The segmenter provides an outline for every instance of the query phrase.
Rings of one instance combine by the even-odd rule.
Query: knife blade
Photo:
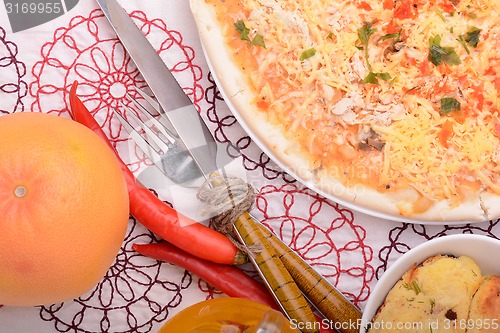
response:
[[[170,123],[181,142],[189,152],[202,174],[206,177],[212,172],[217,170],[231,162],[233,158],[224,153],[225,149],[215,142],[208,128],[200,116],[195,106],[178,83],[170,70],[142,32],[119,3],[115,0],[96,0],[114,29],[122,44],[144,78]],[[216,160],[212,156],[217,156]]]
[[[211,134],[206,127],[193,104],[185,94],[167,67],[143,34],[137,27],[128,14],[115,0],[97,0],[99,4],[104,3],[101,8],[105,13],[123,45],[146,81],[166,116],[173,126],[177,134],[188,150],[207,180],[211,172],[218,169],[214,159],[214,152],[207,151],[207,139]],[[276,275],[280,276],[284,273],[290,275],[285,269],[278,271],[268,270],[269,274],[256,263],[254,258],[250,258],[278,303],[287,314],[295,309],[288,309],[282,304],[288,300],[281,300],[277,295],[273,286],[269,281],[267,274],[274,280]],[[237,226],[239,220],[251,222],[251,217],[247,211],[235,223],[234,231],[242,242],[246,244]],[[282,265],[277,257],[273,256],[273,262],[278,261]],[[212,149],[217,147],[210,145]]]

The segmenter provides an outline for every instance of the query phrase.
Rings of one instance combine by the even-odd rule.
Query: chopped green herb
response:
[[[409,89],[405,92],[405,95],[410,93],[415,90],[421,89],[421,87],[419,86],[415,86]]]
[[[399,30],[399,32],[390,34],[387,34],[380,37],[382,41],[383,40],[392,39],[396,39],[397,41],[401,40],[401,34],[402,30]]]
[[[363,83],[367,83],[374,84],[378,85],[379,83],[378,79],[383,79],[381,80],[387,81],[391,79],[391,78],[390,74],[386,72],[378,73],[377,73],[370,71],[370,72],[364,79]]]
[[[411,284],[409,283],[405,283],[404,282],[403,287],[408,290],[413,290],[417,296],[421,291],[421,290],[418,285],[416,281],[414,279]]]
[[[369,73],[364,79],[362,83],[367,83],[379,85],[379,79],[386,81],[392,80],[389,73],[385,72],[376,73],[372,71],[372,67],[369,60],[369,42],[371,37],[377,30],[376,28],[372,28],[376,21],[370,22],[365,22],[362,28],[357,29],[358,38],[358,42],[355,46],[360,50],[364,50],[365,54],[365,60]],[[383,36],[382,39],[396,38],[400,39],[400,33],[393,36],[387,35]],[[358,44],[361,43],[361,45]]]
[[[256,45],[260,46],[264,48],[266,48],[266,47],[263,36],[259,34],[256,34],[252,40],[250,44],[252,47],[252,45]]]
[[[435,7],[434,6],[434,10],[443,21],[446,22],[446,18],[444,16],[442,12],[439,8]]]
[[[415,291],[417,295],[421,292],[421,291],[416,281],[414,279],[412,282],[413,288]]]
[[[399,76],[395,76],[394,79],[393,77],[389,84],[389,88],[391,88],[395,83],[398,77]]]
[[[238,21],[233,24],[240,35],[241,40],[245,40],[250,41],[250,39],[248,35],[250,31],[245,25],[245,24],[242,19]]]
[[[469,27],[467,33],[466,33],[462,35],[461,36],[466,43],[475,48],[476,48],[479,42],[480,32],[481,34],[481,29],[474,27]]]
[[[447,114],[453,111],[460,111],[461,109],[461,105],[459,101],[452,97],[445,97],[440,100],[441,105],[440,106],[440,110],[441,114]]]
[[[383,40],[394,38],[397,39],[400,39],[401,34],[398,32],[399,33],[389,34],[383,35],[383,36],[379,38]]]
[[[364,79],[363,83],[378,84],[379,84],[377,76],[372,72],[370,72]]]
[[[255,35],[251,41],[249,35],[250,31],[245,25],[245,24],[242,20],[238,20],[238,21],[234,23],[234,26],[238,33],[239,33],[241,40],[249,41],[250,42],[250,46],[257,45],[266,48],[264,41],[264,39],[262,35],[258,34]]]
[[[461,63],[460,59],[453,47],[445,47],[441,46],[441,38],[440,34],[435,36],[429,39],[430,48],[430,52],[428,58],[434,65],[438,66],[444,63],[451,65],[457,65]]]
[[[369,61],[369,54],[368,49],[369,41],[371,37],[377,30],[376,28],[372,28],[372,27],[375,22],[365,22],[362,28],[357,29],[358,38],[362,45],[363,46],[355,46],[359,49],[365,51],[365,60],[368,68],[371,72],[372,67]]]
[[[477,15],[475,13],[471,12],[470,13],[469,11],[468,16],[473,19],[477,18]]]
[[[305,60],[310,58],[316,54],[316,50],[315,48],[311,48],[302,52],[302,53],[299,59],[301,62],[305,61]]]
[[[431,306],[430,310],[430,314],[433,314],[434,310],[434,308],[436,304],[434,299],[431,299],[430,302],[430,306]]]
[[[385,81],[389,81],[391,78],[390,74],[386,72],[382,72],[380,73],[375,73],[376,76],[381,79]]]
[[[333,39],[333,33],[331,32],[329,32],[326,38],[327,39]]]
[[[369,40],[372,35],[377,31],[377,29],[372,27],[375,22],[365,22],[362,28],[357,29],[358,37],[361,43],[365,45],[369,43]]]
[[[467,45],[467,44],[462,35],[460,35],[457,39],[457,40],[464,48],[468,55],[469,53],[470,55],[470,50]]]

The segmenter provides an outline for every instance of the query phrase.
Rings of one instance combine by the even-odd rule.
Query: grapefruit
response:
[[[113,263],[124,239],[129,217],[129,204],[126,183],[114,152],[94,133],[83,125],[66,118],[42,113],[22,112],[0,116],[0,304],[15,306],[28,306],[53,304],[77,298],[96,286]]]

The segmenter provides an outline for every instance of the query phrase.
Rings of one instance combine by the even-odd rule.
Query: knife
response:
[[[152,91],[179,138],[184,144],[198,166],[202,174],[207,179],[212,172],[220,169],[219,157],[214,163],[214,154],[225,156],[225,161],[236,161],[224,149],[220,149],[220,154],[217,154],[217,144],[192,103],[173,76],[168,68],[155,50],[127,13],[116,0],[97,0],[102,9],[129,55],[136,65]],[[269,282],[268,278],[274,279],[282,273],[289,276],[289,272],[283,267],[281,271],[271,270],[264,271],[251,255],[249,260],[254,261],[254,265],[269,289],[287,316],[291,319],[290,313],[298,310],[282,305],[296,299],[280,299],[276,293],[276,289],[283,286],[275,286]],[[243,244],[253,246],[249,242],[254,235],[248,227],[244,230],[251,235],[244,239],[242,235],[243,229],[237,229],[243,223],[247,226],[254,222],[247,211],[239,217],[235,224],[234,231]],[[284,266],[274,254],[271,262]],[[266,250],[273,254],[273,250],[265,246]],[[293,279],[290,277],[287,279],[293,283]]]
[[[231,162],[234,158],[225,154],[225,148],[213,140],[211,133],[201,118],[196,108],[190,99],[185,93],[159,55],[147,39],[135,24],[127,13],[116,0],[96,0],[121,41],[127,52],[141,73],[165,114],[173,130],[171,132],[176,134],[191,156],[203,175],[207,175]],[[218,156],[214,160],[212,156]]]

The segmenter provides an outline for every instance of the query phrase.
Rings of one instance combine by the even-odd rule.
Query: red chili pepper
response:
[[[258,302],[277,310],[280,309],[267,290],[263,285],[235,266],[215,263],[207,261],[191,255],[166,242],[146,244],[133,244],[132,249],[143,255],[154,259],[171,263],[181,267],[197,275],[211,285],[215,287],[229,296],[243,298]]]
[[[148,189],[138,182],[132,173],[118,155],[114,149],[99,125],[76,94],[78,84],[75,80],[70,91],[70,99],[71,111],[73,119],[91,129],[105,141],[116,154],[127,184],[130,201],[130,211],[133,216],[148,229],[163,239],[188,252],[195,256],[214,262],[226,264],[241,264],[245,257],[231,242],[227,237],[218,232],[179,213],[158,198]]]
[[[143,244],[133,244],[132,249],[143,255],[150,257],[154,259],[171,263],[183,268],[198,276],[214,287],[231,297],[237,297],[252,300],[263,304],[277,310],[281,310],[265,286],[234,266],[214,263],[193,256],[185,252],[166,242],[161,243]],[[320,333],[334,333],[333,327],[333,323],[322,322],[320,318],[316,316],[317,325],[320,325]]]

